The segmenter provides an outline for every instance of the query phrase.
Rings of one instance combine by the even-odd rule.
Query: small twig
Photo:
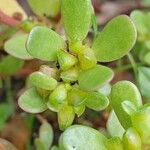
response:
[[[38,114],[37,113],[36,117],[39,121],[39,122],[43,124],[44,123],[48,121],[42,116],[43,115]]]
[[[0,22],[6,24],[6,25],[14,27],[18,25],[20,22],[16,20],[11,17],[10,17],[2,12],[1,10],[0,12]]]

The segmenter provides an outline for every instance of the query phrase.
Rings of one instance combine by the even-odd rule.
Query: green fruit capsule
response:
[[[83,46],[81,41],[74,43],[69,43],[69,51],[75,54],[77,54],[82,50],[84,46]]]
[[[95,66],[97,62],[97,60],[95,56],[94,51],[88,47],[84,47],[80,53],[78,55],[79,60],[81,69],[85,70],[88,69],[89,69]]]
[[[61,72],[60,76],[64,82],[74,82],[78,80],[79,73],[79,69],[74,67],[66,71]]]
[[[123,136],[123,141],[124,149],[127,150],[141,150],[141,139],[139,135],[135,129],[133,128],[129,128],[129,130],[128,128],[126,132]]]
[[[62,106],[64,104],[67,97],[67,92],[66,88],[64,84],[59,85],[51,94],[50,94],[48,103],[47,104],[48,108],[53,111],[58,112],[58,111]]]
[[[57,55],[58,59],[58,62],[60,66],[60,69],[65,71],[66,70],[67,70],[76,64],[78,60],[77,59],[76,57],[66,52],[61,50],[62,51],[58,51]]]
[[[137,130],[140,135],[142,142],[142,143],[146,145],[150,145],[150,104],[149,106],[147,105],[146,105],[144,106],[139,110],[133,114],[132,114],[131,118],[133,127]]]

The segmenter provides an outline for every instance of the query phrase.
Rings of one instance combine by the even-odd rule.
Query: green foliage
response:
[[[91,6],[91,1],[89,0],[79,0],[75,1],[71,0],[63,0],[62,2],[61,0],[61,5],[62,17],[64,25],[65,32],[68,40],[72,43],[80,42],[80,41],[84,40],[88,32],[90,26],[91,20],[92,9]]]
[[[142,102],[140,94],[136,86],[132,83],[128,81],[121,81],[112,86],[111,97],[111,104],[120,122],[125,129],[130,128],[128,127],[132,126],[131,119],[128,113],[123,109],[122,104],[125,101],[130,101],[134,104],[136,108],[139,108],[142,104]]]
[[[21,35],[17,35],[5,42],[4,48],[6,52],[15,57],[22,59],[32,59],[32,58],[27,51],[25,47],[25,44],[28,36],[27,34],[23,34]]]
[[[79,74],[79,78],[78,79],[79,85],[81,89],[91,91],[91,90],[95,90],[101,87],[105,84],[109,82],[113,77],[113,72],[110,68],[100,65],[98,65],[90,69],[83,71]]]
[[[47,108],[46,104],[44,100],[42,98],[37,92],[35,88],[30,88],[21,95],[18,101],[19,106],[24,110],[31,113],[39,113],[45,111]]]
[[[37,72],[39,71],[35,72],[31,74],[30,73],[29,80],[30,84],[35,86],[36,87],[47,90],[54,90],[55,89],[57,85],[57,81],[55,79],[51,78],[47,75],[41,72]]]
[[[95,150],[107,150],[104,143],[105,143],[106,138],[99,132],[92,128],[78,125],[74,125],[66,130],[62,135],[61,143],[60,144],[60,148],[64,150],[76,149],[79,150],[88,150],[86,149]]]
[[[107,130],[111,137],[117,137],[122,138],[123,134],[124,134],[125,130],[120,123],[114,111],[112,111],[109,116],[109,117],[107,121]]]
[[[131,22],[130,18],[124,15],[120,16],[119,16],[111,20],[106,26],[101,33],[98,34],[93,43],[92,48],[95,52],[96,54],[97,60],[101,62],[107,62],[115,60],[120,58],[127,54],[131,49],[135,43],[136,39],[136,30],[133,23]],[[117,27],[117,31],[116,29]]]
[[[57,60],[57,51],[64,48],[64,42],[62,38],[56,33],[52,30],[46,27],[42,27],[38,26],[32,29],[29,35],[26,45],[27,49],[29,53],[32,57],[47,61],[52,61]]]
[[[0,120],[0,130],[2,130],[5,126],[7,120],[11,115],[12,111],[11,113],[10,105],[7,103],[1,103],[0,106],[0,117],[1,115]]]
[[[150,92],[150,85],[149,87],[150,83],[150,68],[146,67],[139,67],[138,70],[138,77],[139,87],[141,92],[145,99],[146,100],[150,100],[150,95],[149,90]]]
[[[9,76],[13,75],[23,67],[24,63],[24,61],[16,58],[9,55],[7,56],[2,58],[0,62],[0,74],[7,76]]]
[[[50,124],[46,122],[44,122],[41,126],[39,132],[39,137],[35,139],[36,148],[39,150],[49,150],[52,144],[53,140],[53,130]]]
[[[60,10],[60,1],[58,0],[43,0],[45,1],[37,0],[28,0],[28,3],[32,10],[37,16],[42,17],[46,16],[50,17],[54,17],[57,16]]]

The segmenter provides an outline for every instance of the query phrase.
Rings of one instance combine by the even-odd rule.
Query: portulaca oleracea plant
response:
[[[150,148],[150,104],[143,105],[140,93],[137,87],[129,81],[120,81],[111,86],[111,92],[106,94],[101,89],[108,84],[113,79],[114,74],[112,69],[104,65],[105,63],[117,60],[126,55],[130,55],[130,51],[133,47],[136,41],[137,35],[136,27],[130,18],[125,15],[118,16],[109,21],[101,32],[96,32],[92,41],[90,42],[86,40],[87,35],[92,25],[92,19],[94,14],[90,0],[61,0],[61,15],[64,27],[65,36],[61,36],[51,29],[44,26],[35,26],[28,35],[15,37],[9,40],[5,44],[5,49],[9,54],[22,59],[38,59],[46,63],[40,67],[39,70],[30,74],[28,79],[29,87],[19,98],[18,103],[23,110],[30,113],[41,113],[48,109],[57,113],[59,127],[63,132],[60,138],[59,145],[58,147],[54,147],[51,149],[64,150],[145,150]],[[75,116],[80,117],[85,111],[86,107],[93,110],[98,111],[105,110],[109,106],[112,110],[112,111],[107,122],[107,129],[110,135],[107,137],[94,129],[81,125],[72,125]],[[22,53],[17,52],[17,47],[15,52],[10,48],[14,41],[18,41],[26,45]],[[40,136],[36,141],[42,145],[43,143],[43,150],[49,150],[51,143],[47,144],[44,140],[40,140]],[[51,134],[51,128],[46,124],[46,129],[47,127]]]

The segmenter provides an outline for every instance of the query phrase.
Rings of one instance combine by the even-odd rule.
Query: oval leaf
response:
[[[109,117],[107,121],[107,126],[106,124],[108,132],[109,133],[111,137],[120,137],[118,138],[122,139],[122,137],[125,131],[121,124],[120,123],[114,111],[112,111],[109,116]]]
[[[89,127],[78,125],[73,125],[73,126],[67,129],[62,135],[61,143],[59,144],[64,148],[61,148],[67,150],[65,149],[71,150],[69,149],[82,150],[107,150],[107,149],[104,144],[106,139],[102,134],[94,129],[93,129]]]
[[[45,111],[47,108],[46,103],[38,94],[35,88],[31,88],[29,89],[21,95],[18,101],[19,106],[25,111],[32,113],[39,113]]]
[[[46,27],[42,27],[38,26],[33,28],[28,37],[26,46],[29,53],[29,54],[35,58],[37,58],[46,61],[53,61],[57,60],[57,51],[64,48],[64,42],[63,40],[57,33],[50,29]]]
[[[63,0],[62,2],[61,0],[62,19],[63,17],[64,26],[67,37],[69,41],[74,43],[80,41],[82,41],[86,36],[88,32],[90,26],[91,20],[92,9],[91,8],[91,0],[76,0],[78,1],[72,0]]]
[[[114,110],[120,122],[125,129],[127,129],[127,128],[132,126],[131,119],[128,113],[124,110],[122,106],[122,102],[127,101],[131,101],[135,106],[137,108],[142,105],[142,102],[140,93],[137,88],[134,84],[128,81],[119,81],[119,82],[112,86],[111,97],[111,103]]]
[[[78,79],[79,85],[81,89],[91,91],[91,90],[95,90],[99,88],[110,81],[111,81],[111,80],[113,77],[113,72],[110,68],[100,65],[99,65],[95,66],[95,67],[81,72]]]
[[[150,68],[146,67],[139,67],[138,70],[138,81],[140,90],[142,94],[142,97],[143,95],[145,99],[149,101],[150,99]]]
[[[128,53],[134,45],[136,40],[137,35],[135,27],[130,18],[124,15],[122,15],[117,17],[116,17],[109,22],[103,30],[97,37],[94,41],[92,47],[92,48],[95,52],[95,56],[96,56],[98,61],[101,62],[108,62],[113,61],[122,57]],[[117,27],[117,31],[116,29]]]
[[[46,16],[55,17],[57,15],[58,15],[60,8],[60,1],[58,0],[45,0],[43,1],[39,0],[28,0],[28,3],[34,13],[38,16],[42,17]]]
[[[98,111],[100,111],[104,109],[109,105],[109,101],[107,97],[104,95],[98,92],[89,92],[87,95],[86,103],[85,103],[88,108]]]
[[[4,75],[13,75],[23,67],[24,63],[24,61],[16,58],[12,56],[9,55],[5,57],[1,60],[0,65],[0,73]]]
[[[35,72],[31,74],[30,73],[29,79],[29,83],[30,81],[31,85],[33,85],[39,88],[47,90],[54,90],[55,89],[57,85],[57,81],[56,80],[41,72],[37,71]]]
[[[28,35],[26,34],[22,35],[17,35],[5,42],[4,47],[5,51],[11,55],[18,58],[23,59],[32,59],[32,58],[27,51],[25,47],[25,45]]]

